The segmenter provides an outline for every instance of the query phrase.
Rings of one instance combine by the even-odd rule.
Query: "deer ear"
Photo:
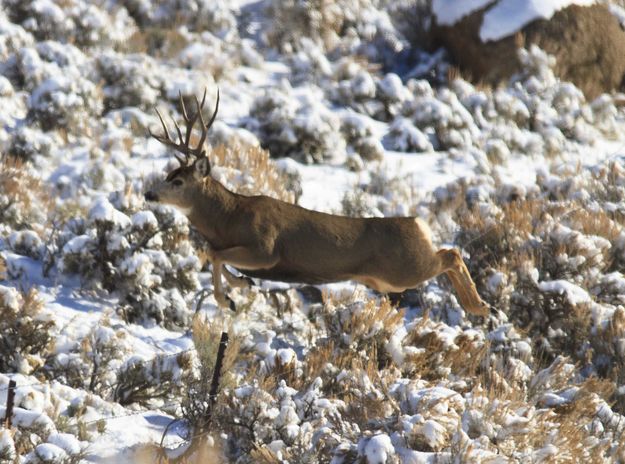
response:
[[[211,167],[208,158],[205,156],[196,159],[194,163],[195,175],[201,178],[204,178],[210,174]]]

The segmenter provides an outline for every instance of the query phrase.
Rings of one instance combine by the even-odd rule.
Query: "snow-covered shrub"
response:
[[[306,37],[300,38],[300,45],[297,51],[286,56],[292,73],[290,82],[296,85],[313,82],[318,84],[328,80],[332,73],[332,65],[325,53],[322,46],[314,41]]]
[[[386,366],[392,359],[384,348],[388,340],[401,323],[404,313],[392,306],[388,300],[382,300],[379,304],[374,299],[365,303],[360,301],[344,304],[340,304],[335,307],[329,306],[324,316],[324,322],[330,337],[338,347],[344,348],[355,355],[360,352],[377,353],[377,364],[381,367]]]
[[[39,40],[53,40],[61,42],[72,42],[80,46],[88,46],[108,44],[123,40],[130,26],[129,18],[123,9],[115,8],[105,11],[102,6],[88,3],[82,0],[59,1],[55,0],[29,0],[25,1],[5,0],[4,4],[13,23],[19,24],[34,35]]]
[[[365,117],[354,112],[349,112],[342,117],[341,122],[341,130],[348,144],[348,148],[351,148],[362,160],[371,161],[382,160],[384,151],[381,141],[374,135],[374,130],[370,121]]]
[[[388,149],[403,152],[424,152],[433,150],[432,144],[427,136],[408,119],[403,117],[399,117],[394,120],[390,126],[388,134],[385,135],[383,142]]]
[[[46,40],[50,39],[54,40],[63,41],[72,34],[73,24],[62,7],[52,0],[36,1],[22,1],[4,0],[4,5],[10,13],[10,18],[12,22],[20,24],[35,35],[38,40]]]
[[[216,414],[215,423],[232,438],[224,443],[224,450],[230,462],[252,463],[261,462],[270,457],[275,459],[288,454],[295,462],[317,462],[329,460],[334,454],[334,449],[341,440],[336,430],[342,428],[349,435],[356,434],[357,427],[341,418],[340,411],[345,404],[339,400],[331,400],[325,397],[322,391],[323,381],[317,377],[299,390],[292,387],[283,380],[279,381],[268,377],[261,379],[251,379],[241,383],[237,388],[225,390],[221,395]]]
[[[15,231],[10,234],[7,241],[10,249],[16,253],[24,256],[28,256],[36,259],[40,259],[43,256],[44,248],[43,244],[38,234],[31,230],[23,230],[21,231]]]
[[[197,359],[197,363],[186,385],[185,397],[182,404],[183,415],[193,433],[200,433],[206,431],[212,420],[215,406],[220,399],[216,396],[211,399],[212,380],[214,376],[217,354],[221,339],[221,335],[224,331],[229,333],[228,344],[221,366],[217,395],[226,388],[231,387],[233,383],[233,366],[238,354],[240,342],[231,327],[222,327],[222,324],[216,323],[208,324],[196,318],[193,325],[193,338]]]
[[[10,157],[18,158],[24,161],[33,161],[38,156],[46,157],[50,155],[54,146],[54,140],[51,136],[40,131],[27,126],[22,126],[12,132],[10,143],[7,153]]]
[[[148,27],[156,27],[169,29],[183,25],[192,31],[199,32],[207,31],[227,41],[232,41],[238,38],[236,15],[238,11],[238,7],[230,2],[222,0],[215,1],[203,0],[160,0],[151,2],[143,0],[123,0],[122,4],[139,25],[144,29]]]
[[[83,422],[73,407],[78,401],[68,402],[63,388],[68,387],[55,388],[50,384],[30,385],[18,376],[12,376],[17,382],[17,389],[11,429],[0,429],[0,460],[8,463],[18,462],[42,464],[55,463],[76,464],[84,460],[89,435],[86,431]],[[9,380],[8,376],[0,374],[0,389],[6,391]],[[99,399],[93,398],[91,404],[97,404]],[[34,377],[30,377],[33,384]],[[0,394],[5,398],[7,394]]]
[[[357,111],[368,115],[377,119],[384,119],[384,107],[382,103],[376,99],[376,81],[369,71],[365,68],[361,68],[352,76],[338,83],[336,100],[342,104],[348,106]]]
[[[64,46],[56,42],[48,41],[37,44],[35,48],[27,47],[19,50],[8,62],[7,74],[16,86],[29,92],[27,104],[28,110],[28,118],[38,122],[44,131],[56,128],[75,129],[84,129],[89,116],[100,114],[102,108],[101,93],[98,87],[90,78],[91,67],[84,53],[74,46],[68,45]]]
[[[411,177],[393,176],[387,171],[382,169],[375,172],[371,172],[369,182],[360,185],[352,191],[347,191],[342,200],[343,215],[355,217],[369,216],[373,217],[392,216],[404,216],[419,215],[418,209],[420,198],[417,191],[413,188]]]
[[[28,32],[22,27],[11,22],[4,7],[0,11],[0,29],[2,32],[0,35],[0,61],[4,62],[13,54],[20,49],[31,46],[36,41],[32,34]]]
[[[128,333],[122,329],[112,329],[110,320],[104,316],[83,338],[78,340],[66,351],[58,353],[49,360],[46,370],[48,375],[56,379],[63,379],[65,383],[75,388],[80,388],[96,394],[102,397],[107,397],[119,380],[116,374],[122,363],[123,357],[132,349],[128,341]]]
[[[400,78],[395,73],[390,73],[381,78],[361,64],[348,57],[338,62],[335,68],[335,77],[339,82],[332,90],[332,99],[336,102],[378,120],[387,121],[400,114],[405,104],[413,98],[410,92],[403,84]]]
[[[358,456],[368,464],[398,464],[401,462],[399,457],[396,453],[390,437],[384,433],[378,433],[374,434],[369,434],[359,440],[358,447]]]
[[[341,201],[341,213],[346,216],[351,217],[379,217],[383,216],[382,212],[378,209],[377,198],[364,190],[360,189],[355,189],[354,191],[346,191]]]
[[[50,197],[40,178],[35,175],[29,165],[25,164],[18,160],[7,158],[0,162],[0,226],[8,226],[16,230],[29,229],[40,230],[47,218],[48,210],[50,206]]]
[[[117,381],[114,387],[113,394],[113,400],[123,405],[135,403],[149,405],[156,400],[169,401],[181,396],[188,386],[189,374],[192,364],[192,356],[190,352],[184,352],[175,356],[167,355],[160,355],[148,360],[143,359],[138,356],[134,356],[124,362],[117,373]]]
[[[85,123],[89,115],[101,113],[102,107],[102,101],[98,86],[89,80],[61,74],[60,75],[46,79],[31,92],[29,102],[29,116],[39,123],[43,130],[49,130],[59,128],[82,132],[86,128]]]
[[[79,274],[85,286],[98,288],[117,293],[120,298],[120,310],[127,320],[142,320],[147,318],[169,325],[186,326],[191,314],[184,297],[198,286],[197,273],[199,265],[189,242],[187,221],[168,208],[159,207],[153,211],[140,211],[129,216],[118,209],[105,198],[101,198],[93,203],[86,219],[79,219],[70,223],[62,239],[60,270],[67,274]]]
[[[528,50],[524,49],[519,49],[519,57],[522,64],[522,72],[511,81],[511,87],[529,110],[530,118],[536,129],[541,130],[550,127],[556,127],[568,138],[584,143],[590,143],[598,137],[602,131],[609,135],[613,134],[612,130],[615,114],[614,109],[610,109],[609,101],[605,99],[598,99],[595,108],[600,124],[595,124],[593,106],[586,103],[583,93],[570,82],[560,82],[555,76],[553,70],[555,59],[533,44]]]
[[[52,351],[55,324],[46,313],[42,312],[43,304],[35,290],[27,292],[20,292],[11,287],[0,285],[0,372],[16,372],[24,374],[30,374],[41,369]]]
[[[592,348],[587,340],[593,339],[599,314],[615,310],[603,305],[621,304],[614,294],[619,292],[618,275],[610,274],[614,260],[619,260],[622,226],[607,216],[603,210],[584,205],[585,197],[574,199],[566,192],[561,196],[569,201],[550,202],[548,198],[560,188],[556,179],[548,181],[550,188],[541,199],[516,199],[497,208],[490,204],[491,198],[477,202],[472,209],[461,211],[456,221],[460,227],[457,241],[469,254],[467,264],[475,280],[480,294],[495,307],[507,309],[508,318],[516,325],[528,328],[528,333],[535,345],[539,346],[544,360],[550,361],[563,352],[580,361],[599,351],[612,353],[614,363],[618,360],[611,340],[602,349]]]
[[[327,49],[335,48],[339,40],[338,34],[343,25],[345,9],[341,8],[349,2],[329,2],[322,0],[281,0],[281,1],[269,4],[267,14],[272,20],[271,27],[267,34],[267,39],[270,44],[287,52],[298,46],[299,38],[308,38],[322,45]]]
[[[272,157],[291,157],[302,162],[310,163],[344,159],[346,152],[346,144],[340,132],[340,122],[337,116],[324,106],[318,96],[310,92],[304,92],[296,96],[290,88],[285,91],[274,89],[263,94],[255,99],[250,110],[251,119],[248,124],[248,128],[257,134],[263,147],[269,151]]]
[[[164,75],[155,60],[145,55],[123,55],[111,52],[107,52],[97,57],[97,66],[104,83],[104,110],[108,111],[129,106],[135,106],[146,111],[151,110],[156,103],[162,89]]]
[[[482,335],[477,333],[471,334],[461,332],[452,327],[446,328],[444,334],[439,331],[436,323],[425,318],[408,325],[407,330],[403,337],[396,333],[390,337],[387,349],[391,354],[395,363],[408,375],[432,380],[446,378],[449,374],[472,377],[483,367],[488,355],[488,347]]]
[[[406,48],[405,38],[395,28],[387,11],[374,1],[368,0],[349,1],[343,0],[332,2],[324,0],[283,0],[269,4],[266,13],[271,19],[265,32],[265,38],[270,45],[285,52],[290,52],[299,48],[302,38],[310,39],[324,47],[327,52],[344,55],[362,55],[373,61],[380,62],[390,66],[397,54]]]
[[[437,149],[448,149],[453,147],[462,148],[473,145],[473,141],[477,139],[479,131],[470,112],[462,105],[455,93],[448,89],[443,88],[437,93],[436,98],[429,96],[418,97],[409,106],[404,109],[404,114],[409,115],[417,127],[423,131],[434,130],[438,140]]]

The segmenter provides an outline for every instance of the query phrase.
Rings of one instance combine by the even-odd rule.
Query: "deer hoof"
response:
[[[230,310],[233,310],[231,311],[236,312],[236,306],[234,302],[231,298],[227,297],[226,296],[227,302],[228,300]]]

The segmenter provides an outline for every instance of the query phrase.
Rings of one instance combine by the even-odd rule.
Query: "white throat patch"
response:
[[[185,208],[179,207],[176,208],[183,214],[188,217],[191,213],[192,209],[192,207]]]

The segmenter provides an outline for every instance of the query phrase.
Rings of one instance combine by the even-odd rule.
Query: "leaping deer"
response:
[[[414,217],[354,218],[317,212],[266,196],[245,196],[230,191],[210,176],[211,166],[203,146],[208,132],[216,117],[219,106],[219,92],[212,118],[206,123],[202,114],[206,96],[206,90],[200,103],[196,97],[196,113],[190,118],[181,96],[180,103],[186,127],[185,135],[174,120],[179,142],[173,140],[160,113],[156,110],[164,131],[162,135],[149,134],[183,156],[175,155],[181,165],[145,193],[145,200],[173,205],[182,211],[210,245],[207,258],[212,262],[214,296],[219,305],[226,307],[233,304],[222,288],[222,274],[231,286],[246,286],[247,281],[230,273],[223,265],[229,265],[246,275],[273,280],[314,284],[351,280],[361,283],[379,292],[402,292],[442,273],[448,274],[463,308],[474,314],[485,316],[490,310],[480,297],[458,249],[434,249],[429,227],[423,220]],[[193,128],[199,119],[201,134],[196,147],[190,147]]]

